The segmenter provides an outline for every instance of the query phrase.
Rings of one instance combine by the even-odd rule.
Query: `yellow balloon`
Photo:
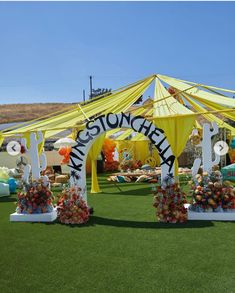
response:
[[[146,164],[147,164],[151,167],[153,168],[156,167],[156,163],[157,163],[155,158],[151,156],[150,156],[146,158],[145,163]]]

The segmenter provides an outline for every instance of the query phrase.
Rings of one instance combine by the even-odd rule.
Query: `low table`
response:
[[[121,172],[117,173],[113,173],[108,176],[126,176],[130,178],[130,179],[134,179],[142,175],[146,175],[155,178],[153,179],[157,179],[158,174],[151,172],[153,173],[149,173],[143,174],[145,173],[124,172]],[[117,183],[119,182],[111,180],[109,182],[114,184],[117,189],[122,192],[121,188],[119,187]]]
[[[138,177],[144,175],[152,177],[156,177],[155,178],[159,175],[158,174],[153,172],[149,173],[143,173],[127,172],[120,172],[118,173],[113,173],[109,175],[112,176],[121,176],[134,177]]]

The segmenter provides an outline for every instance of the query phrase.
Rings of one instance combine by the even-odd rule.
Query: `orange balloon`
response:
[[[63,161],[62,159],[61,164],[68,164],[69,163],[69,159],[65,158],[63,158]]]
[[[64,156],[66,154],[67,148],[65,147],[60,147],[59,151],[57,152],[61,155]]]
[[[103,150],[105,157],[106,162],[109,162],[110,163],[114,161],[113,158],[114,154],[113,154],[115,150],[116,144],[113,140],[105,138],[107,139],[104,140],[103,149]]]
[[[69,160],[70,158],[70,153],[66,153],[64,156],[65,159]]]
[[[72,147],[71,146],[67,146],[67,153],[70,153],[72,151]]]

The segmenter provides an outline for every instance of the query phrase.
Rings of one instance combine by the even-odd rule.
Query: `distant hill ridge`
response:
[[[78,103],[32,103],[30,104],[0,104],[0,124],[10,123],[15,122],[20,122],[31,121],[29,120],[40,118],[46,115],[50,115],[46,117],[53,116],[55,112],[60,111],[58,114],[63,113],[63,111],[68,111],[72,109]],[[203,116],[199,115],[197,119],[200,124],[207,122]],[[147,104],[151,102],[151,99],[147,99],[143,104]],[[221,119],[223,117],[219,114],[214,114]],[[132,106],[131,109],[133,110],[137,106]],[[230,120],[229,125],[233,125]],[[226,118],[225,121],[229,121]]]
[[[68,110],[77,104],[75,103],[33,103],[31,104],[8,104],[0,105],[0,124],[5,123],[17,122],[21,122],[28,121],[34,119],[59,111],[63,112],[63,110],[67,110],[70,111]]]

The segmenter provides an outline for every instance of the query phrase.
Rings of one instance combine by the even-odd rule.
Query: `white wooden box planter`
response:
[[[235,221],[235,211],[220,212],[196,212],[189,210],[189,208],[190,204],[185,204],[186,209],[187,207],[188,213],[188,220],[204,220],[227,221]]]
[[[10,221],[13,222],[53,222],[57,217],[57,211],[55,207],[53,211],[49,213],[33,214],[20,214],[16,213],[16,212],[10,215]]]

